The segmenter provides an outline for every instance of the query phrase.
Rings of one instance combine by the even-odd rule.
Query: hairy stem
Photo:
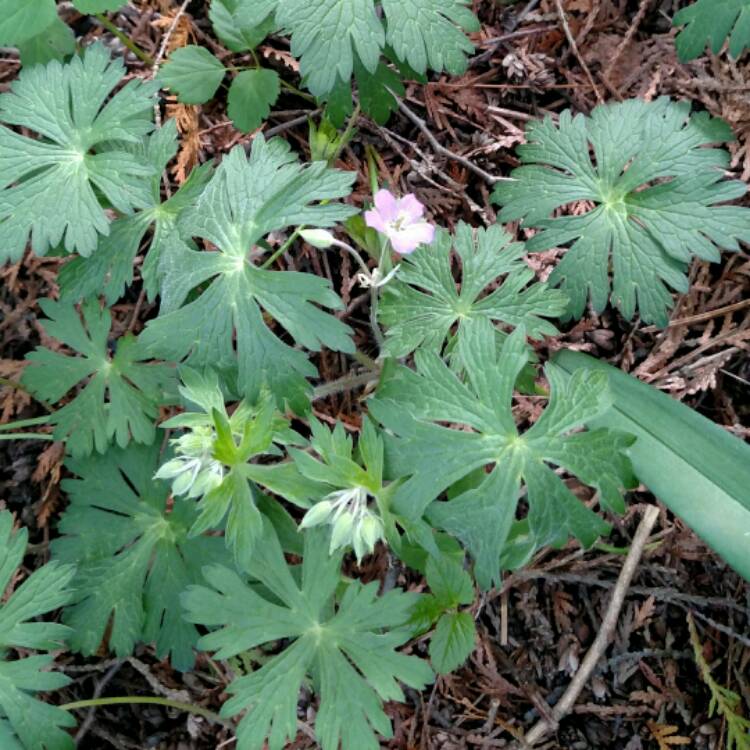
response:
[[[361,112],[361,106],[358,101],[352,113],[347,122],[344,132],[343,132],[336,150],[329,160],[329,165],[333,166],[340,156],[343,150],[346,146],[353,135],[356,122]]]
[[[42,433],[33,433],[29,432],[27,433],[0,433],[0,441],[5,440],[33,440],[54,441],[53,436]]]
[[[260,267],[262,269],[266,269],[272,265],[283,253],[287,251],[305,228],[305,226],[301,226],[296,228],[292,234]]]
[[[369,369],[374,371],[379,369],[379,366],[375,360],[370,357],[370,356],[359,350],[355,350],[355,351],[352,355],[355,360],[361,364]]]
[[[313,401],[319,400],[323,398],[377,382],[380,372],[379,370],[373,370],[364,373],[350,374],[326,384],[316,387],[313,392]]]
[[[102,706],[137,704],[143,704],[160,705],[204,717],[210,721],[232,727],[231,723],[219,715],[203,707],[159,697],[148,697],[124,696],[122,697],[108,697],[84,700],[60,705],[60,709],[70,711],[86,708]]]
[[[96,14],[95,18],[104,28],[117,37],[120,42],[143,62],[150,67],[155,65],[155,60],[137,45],[123,32],[103,14]]]
[[[0,430],[7,430],[24,428],[34,426],[47,424],[49,417],[43,416],[41,417],[32,418],[24,420],[20,420],[2,425],[0,425]]]

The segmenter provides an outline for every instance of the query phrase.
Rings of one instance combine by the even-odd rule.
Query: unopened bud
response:
[[[331,553],[335,550],[346,545],[350,542],[354,519],[350,512],[346,511],[339,516],[332,528],[329,552]]]
[[[300,235],[302,239],[312,246],[318,249],[326,249],[332,246],[335,241],[335,237],[328,231],[323,229],[310,229],[300,231]]]
[[[309,509],[305,515],[300,525],[302,529],[316,526],[326,522],[333,508],[333,504],[327,500],[322,500]]]

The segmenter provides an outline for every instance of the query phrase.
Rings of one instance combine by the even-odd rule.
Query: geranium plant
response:
[[[54,297],[39,301],[41,345],[29,353],[19,387],[50,411],[15,427],[51,430],[17,434],[2,426],[0,438],[53,438],[65,447],[65,505],[54,528],[50,562],[16,586],[27,538],[7,510],[0,516],[0,646],[0,746],[46,750],[72,747],[70,715],[37,695],[67,685],[48,653],[63,646],[86,657],[106,651],[125,658],[144,642],[176,670],[188,671],[207,654],[232,666],[222,720],[237,718],[238,750],[281,749],[296,736],[300,690],[315,698],[315,739],[324,750],[374,749],[394,732],[385,705],[461,666],[475,647],[474,600],[543,550],[575,542],[588,549],[606,536],[641,480],[708,539],[747,578],[750,568],[738,542],[750,534],[750,459],[745,445],[660,395],[647,409],[652,390],[568,352],[542,364],[534,347],[557,332],[558,320],[615,307],[627,318],[664,326],[676,292],[688,290],[687,265],[694,256],[710,261],[750,240],[750,209],[728,204],[746,193],[743,182],[725,178],[727,124],[665,98],[600,105],[588,115],[564,113],[529,125],[517,169],[493,189],[501,223],[519,221],[527,242],[514,240],[515,226],[439,226],[418,196],[378,184],[351,197],[356,175],[332,165],[353,133],[353,122],[324,158],[305,163],[285,139],[255,134],[193,171],[176,192],[164,188],[164,173],[178,149],[178,122],[153,120],[160,84],[187,103],[209,101],[229,74],[229,115],[246,134],[261,126],[282,87],[280,77],[260,66],[253,50],[271,33],[287,35],[305,86],[333,112],[350,112],[353,93],[381,119],[398,106],[401,76],[464,72],[476,20],[466,0],[212,0],[209,17],[220,44],[253,62],[243,70],[196,44],[170,55],[156,81],[123,80],[124,65],[99,43],[67,61],[25,66],[0,99],[0,261],[18,262],[26,252],[63,257]],[[41,2],[34,18],[17,0],[0,0],[15,16],[0,18],[0,43],[23,45],[60,22],[53,3]],[[346,308],[327,264],[336,251],[356,266],[352,281],[370,304],[369,321],[356,331],[341,319]],[[354,420],[342,420],[315,408],[327,394],[365,385]],[[359,580],[359,570],[378,556],[410,573],[386,586]],[[328,352],[367,368],[332,386],[325,379]],[[527,252],[566,248],[547,281],[537,279]],[[151,306],[144,324],[123,322],[116,304],[125,297]],[[688,25],[677,44],[690,53],[704,0],[675,19]],[[717,506],[710,522],[694,509],[708,487]],[[532,418],[517,419],[519,393],[539,400]],[[731,482],[713,476],[721,455],[734,457]],[[100,14],[120,4],[80,0],[76,9]],[[33,620],[62,607],[61,623]],[[689,423],[691,438],[674,439]],[[742,27],[730,42],[739,51]]]

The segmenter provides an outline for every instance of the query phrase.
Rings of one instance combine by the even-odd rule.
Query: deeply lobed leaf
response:
[[[176,233],[179,216],[193,205],[209,180],[213,170],[211,163],[195,167],[180,188],[164,201],[161,195],[162,176],[169,162],[176,156],[178,149],[178,134],[175,120],[171,119],[147,138],[129,148],[140,163],[149,164],[153,171],[148,181],[149,193],[148,201],[132,214],[118,218],[112,224],[108,235],[100,238],[96,253],[88,258],[80,257],[74,258],[59,269],[58,278],[63,299],[75,302],[85,298],[102,295],[110,306],[121,298],[126,288],[132,283],[135,257],[141,250],[145,256],[140,270],[146,293],[150,300],[154,300],[160,285],[159,266],[163,255],[170,250],[172,236]]]
[[[376,731],[388,738],[393,731],[381,703],[386,700],[404,700],[398,681],[419,689],[433,678],[429,667],[416,657],[401,655],[395,650],[409,638],[409,631],[404,628],[416,597],[394,589],[382,597],[377,596],[377,581],[364,586],[358,582],[351,583],[339,603],[333,599],[339,582],[340,556],[328,557],[322,533],[315,529],[306,533],[301,576],[298,580],[286,564],[281,547],[268,523],[256,548],[251,571],[267,589],[267,595],[249,585],[241,577],[222,567],[210,567],[205,572],[209,586],[193,586],[183,598],[189,621],[220,628],[201,639],[200,648],[216,652],[217,658],[226,658],[273,641],[289,639],[283,651],[267,660],[260,669],[236,679],[227,689],[234,697],[224,705],[222,713],[231,716],[247,710],[238,728],[238,750],[260,750],[267,740],[270,750],[279,750],[297,735],[296,707],[300,688],[307,675],[315,676],[320,703],[314,728],[322,750],[377,750]]]
[[[479,319],[501,322],[514,326],[523,325],[533,338],[556,334],[556,327],[543,318],[559,316],[565,311],[567,297],[560,291],[547,288],[546,284],[532,283],[533,271],[523,262],[524,248],[521,243],[512,243],[509,235],[499,226],[473,231],[469,225],[460,222],[453,238],[444,230],[438,232],[434,243],[427,247],[422,247],[403,259],[396,281],[386,287],[379,313],[381,320],[387,328],[386,351],[399,359],[420,348],[441,352],[446,342],[450,340],[450,351],[454,350],[466,331]],[[460,283],[454,280],[452,265],[452,248],[461,266]],[[503,277],[501,285],[494,285],[498,277]],[[486,291],[491,284],[495,289]]]
[[[128,334],[118,340],[114,356],[108,355],[111,318],[109,311],[100,309],[98,299],[89,300],[82,305],[82,316],[71,303],[42,299],[38,304],[49,319],[44,322],[45,332],[78,353],[72,356],[40,346],[26,358],[31,362],[24,372],[22,382],[33,393],[45,401],[58,402],[82,381],[86,383],[73,399],[52,414],[49,420],[55,425],[54,438],[65,441],[70,453],[75,456],[83,456],[95,450],[103,454],[113,439],[123,448],[132,440],[139,443],[151,443],[155,436],[155,420],[160,405],[169,398],[174,388],[174,370],[167,365],[151,363],[136,338]]]
[[[39,617],[66,604],[71,598],[70,583],[75,571],[72,566],[52,562],[39,568],[20,585],[0,607],[0,739],[4,750],[73,750],[73,739],[64,729],[75,724],[74,718],[67,712],[36,699],[33,693],[58,689],[70,683],[65,675],[48,670],[53,661],[53,656],[39,655],[9,660],[9,649],[17,648],[43,650],[58,648],[69,633],[68,628],[60,624],[34,621]],[[27,543],[26,530],[14,534],[12,514],[0,511],[0,591],[6,591],[23,559]]]
[[[551,400],[542,417],[522,435],[518,432],[511,411],[513,387],[528,358],[524,329],[518,328],[507,338],[498,354],[494,340],[495,333],[488,320],[478,320],[459,343],[459,355],[466,370],[465,383],[432,351],[416,352],[417,373],[401,367],[381,390],[372,405],[373,414],[397,437],[386,446],[390,474],[409,478],[397,490],[393,503],[395,510],[408,517],[419,518],[426,511],[434,524],[459,538],[475,558],[475,576],[484,589],[499,581],[501,554],[514,522],[523,482],[529,507],[529,540],[522,554],[523,560],[542,545],[561,545],[572,535],[588,546],[610,527],[577,499],[549,464],[564,467],[601,492],[601,503],[606,508],[623,511],[619,488],[633,485],[628,461],[620,452],[633,441],[627,436],[605,430],[575,432],[593,415],[601,414],[609,405],[606,376],[585,373],[566,383],[551,365],[545,371],[551,387]],[[458,496],[443,502],[435,502],[443,492],[473,472],[478,472]],[[489,473],[477,471],[486,467]]]
[[[189,531],[198,514],[193,502],[176,498],[168,504],[169,492],[167,484],[153,479],[159,460],[159,444],[152,446],[131,445],[128,449],[111,448],[105,455],[69,460],[66,465],[78,478],[65,480],[63,486],[71,501],[60,523],[61,537],[52,543],[54,559],[76,564],[75,598],[64,614],[64,622],[72,628],[70,639],[71,646],[85,655],[96,654],[110,624],[109,643],[111,650],[121,657],[130,655],[138,642],[155,642],[158,658],[170,657],[174,667],[183,670],[190,669],[194,661],[193,648],[198,638],[197,630],[182,618],[179,597],[188,585],[201,580],[201,567],[211,564],[231,565],[231,559],[221,538],[203,536],[189,537]]]
[[[311,92],[317,96],[327,96],[343,84],[348,85],[353,73],[360,67],[357,77],[370,91],[367,98],[381,109],[387,99],[373,94],[373,78],[384,79],[382,56],[386,54],[397,62],[409,66],[418,74],[424,74],[428,68],[455,74],[464,72],[473,46],[463,31],[478,31],[478,21],[469,8],[470,0],[383,0],[381,19],[375,0],[263,0],[259,3],[248,0],[213,0],[211,14],[215,29],[222,40],[231,50],[240,51],[254,47],[268,30],[279,29],[291,35],[291,53],[300,59],[300,69]],[[376,86],[382,95],[383,86]]]
[[[67,251],[89,256],[95,251],[99,235],[108,235],[110,222],[98,194],[120,213],[129,214],[135,208],[148,204],[148,178],[154,170],[123,147],[123,143],[136,144],[152,127],[154,84],[133,79],[113,96],[112,92],[125,74],[121,60],[113,61],[102,44],[94,44],[82,56],[63,66],[58,61],[23,69],[10,91],[0,96],[0,154],[0,262],[19,259],[30,237],[32,249],[41,256],[61,243]],[[24,127],[38,134],[37,139],[22,135],[5,126]]]
[[[249,158],[239,146],[228,154],[193,209],[179,224],[184,234],[208,241],[217,250],[199,252],[195,246],[175,239],[163,262],[162,304],[159,317],[149,323],[141,337],[142,344],[155,356],[200,367],[238,367],[239,384],[250,401],[255,403],[265,383],[282,404],[286,399],[302,410],[306,404],[307,378],[317,374],[304,352],[283,341],[264,320],[264,313],[280,323],[298,345],[317,352],[323,345],[339,351],[353,351],[349,328],[320,307],[339,310],[342,304],[327,281],[310,274],[264,270],[252,261],[262,253],[257,244],[267,233],[293,225],[330,226],[354,213],[353,208],[332,201],[347,194],[353,176],[332,170],[320,161],[303,168],[281,139],[267,141],[257,136]],[[200,286],[201,290],[189,300],[190,293]]]
[[[513,172],[514,181],[498,183],[493,196],[502,206],[501,221],[523,219],[528,226],[540,229],[526,244],[530,251],[571,244],[549,281],[560,285],[570,296],[569,314],[580,317],[590,294],[594,309],[601,312],[610,297],[628,320],[638,311],[644,322],[668,323],[667,312],[673,301],[668,287],[683,293],[689,289],[685,269],[692,256],[711,261],[719,260],[719,249],[738,250],[740,241],[750,241],[750,209],[723,204],[746,193],[744,183],[721,179],[730,159],[726,151],[703,146],[732,138],[727,125],[702,113],[690,116],[689,104],[675,103],[664,97],[649,103],[637,99],[596,107],[590,117],[563,112],[557,126],[549,119],[529,126],[527,145],[518,148],[524,165]],[[586,211],[550,219],[554,209],[581,201]]]
[[[729,53],[737,59],[750,45],[750,0],[694,0],[696,1],[678,11],[673,18],[673,25],[683,27],[674,40],[680,59],[684,61],[694,59],[702,54],[707,44],[714,54],[718,54],[727,38],[729,39]]]

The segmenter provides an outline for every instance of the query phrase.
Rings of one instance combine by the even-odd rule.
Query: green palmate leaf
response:
[[[254,139],[249,159],[239,146],[227,155],[193,210],[185,214],[179,225],[183,233],[209,241],[217,250],[203,253],[182,242],[164,258],[161,315],[149,323],[141,338],[152,354],[174,362],[186,359],[191,366],[233,367],[237,363],[241,388],[252,403],[257,400],[265,382],[280,402],[287,400],[300,409],[305,408],[306,378],[317,372],[304,353],[281,340],[264,321],[263,310],[284,328],[299,345],[315,351],[323,345],[339,351],[354,351],[349,328],[317,305],[340,310],[342,303],[327,281],[309,274],[263,270],[252,262],[262,252],[256,244],[269,232],[293,225],[330,226],[354,213],[354,208],[333,202],[320,206],[319,201],[332,201],[347,194],[353,175],[330,170],[323,162],[302,168],[281,139],[266,141],[260,135]],[[199,285],[203,290],[188,298]]]
[[[524,248],[521,243],[511,243],[511,237],[498,226],[475,232],[467,224],[459,223],[454,239],[445,231],[438,231],[434,244],[419,249],[403,259],[396,281],[386,287],[380,311],[381,320],[387,328],[386,349],[393,357],[404,357],[420,346],[439,352],[449,338],[453,347],[477,319],[502,322],[513,326],[524,325],[530,336],[536,338],[557,333],[555,327],[541,316],[554,317],[563,313],[568,300],[562,292],[548,289],[545,284],[530,284],[534,276],[533,271],[523,262]],[[452,273],[451,250],[454,246],[461,265],[461,282],[457,284]],[[484,291],[502,275],[503,283],[488,294]],[[455,335],[450,334],[456,325]]]
[[[208,15],[218,37],[227,48],[234,52],[242,52],[255,48],[275,27],[273,12],[276,4],[275,0],[212,0]]]
[[[476,639],[476,631],[471,613],[457,611],[458,606],[471,604],[474,599],[474,590],[470,576],[463,567],[463,553],[459,559],[441,552],[439,556],[428,556],[426,566],[426,575],[432,594],[423,596],[414,610],[411,621],[418,632],[425,632],[436,624],[429,649],[433,665],[438,673],[447,674],[461,665],[473,651]]]
[[[18,46],[48,29],[58,16],[54,0],[36,0],[32,3],[27,0],[0,0],[0,45],[9,46]]]
[[[474,591],[471,578],[464,568],[461,562],[446,554],[442,554],[438,557],[432,556],[428,557],[426,565],[426,579],[432,593],[440,605],[445,609],[471,604],[474,599]]]
[[[355,57],[359,58],[365,68],[374,72],[378,64],[385,41],[385,33],[382,23],[376,13],[373,0],[312,0],[302,3],[297,0],[277,0],[276,18],[278,23],[292,38],[291,53],[300,59],[300,69],[311,92],[317,96],[324,95],[332,91],[338,81],[349,81],[353,73]]]
[[[39,568],[0,604],[0,740],[3,750],[73,750],[73,738],[63,729],[75,725],[75,720],[70,714],[35,698],[33,693],[58,689],[70,683],[66,676],[49,670],[53,662],[53,656],[39,655],[18,659],[9,659],[9,650],[16,648],[39,650],[57,649],[69,633],[68,628],[60,624],[35,621],[39,617],[66,604],[72,596],[68,586],[74,573],[73,567],[53,562]],[[0,512],[0,591],[6,592],[23,560],[27,544],[26,530],[13,533],[13,519],[10,512]]]
[[[459,74],[466,69],[466,56],[474,49],[462,30],[478,31],[478,21],[468,8],[468,0],[385,0],[382,4],[385,24],[378,16],[374,0],[311,0],[302,4],[297,0],[275,0],[277,24],[292,36],[292,54],[301,58],[301,71],[310,90],[317,96],[329,94],[339,82],[348,82],[357,64],[375,76],[387,42],[401,61],[406,62],[418,73],[426,72],[428,65],[436,70]]]
[[[0,122],[33,130],[40,138],[26,137],[0,124],[0,261],[19,259],[31,234],[31,248],[41,256],[62,242],[66,250],[88,256],[96,249],[98,236],[109,233],[109,221],[99,194],[119,212],[127,214],[147,200],[152,167],[139,161],[134,154],[123,147],[123,143],[137,143],[152,127],[154,85],[134,79],[109,99],[111,92],[125,74],[121,61],[112,61],[103,45],[96,44],[64,66],[57,61],[23,70],[8,92],[0,96]]]
[[[204,572],[210,587],[192,586],[184,598],[187,620],[219,629],[201,639],[199,646],[223,659],[275,641],[286,641],[284,651],[267,659],[259,670],[235,679],[227,690],[233,697],[223,707],[222,714],[232,716],[247,711],[238,727],[237,750],[261,750],[267,740],[270,750],[280,750],[297,735],[297,706],[300,689],[308,676],[314,676],[315,691],[321,697],[315,725],[317,741],[324,750],[376,750],[380,747],[375,732],[389,738],[393,733],[381,702],[404,699],[398,681],[420,690],[433,676],[427,664],[415,657],[400,654],[395,650],[409,639],[409,630],[404,627],[417,597],[395,589],[378,598],[378,581],[367,585],[351,582],[339,603],[333,599],[340,580],[340,556],[328,557],[324,534],[316,530],[306,532],[301,577],[295,577],[287,566],[280,546],[267,522],[253,559],[252,572],[268,590],[268,596],[261,595],[231,570],[213,565]]]
[[[356,59],[354,71],[358,89],[360,103],[363,110],[368,114],[379,124],[385,124],[392,113],[398,110],[398,101],[394,95],[402,97],[405,93],[404,86],[397,72],[381,61],[373,73],[367,69]]]
[[[731,132],[725,123],[701,113],[690,116],[690,105],[662,98],[650,103],[638,100],[599,106],[587,117],[563,112],[557,126],[549,119],[529,126],[528,144],[519,148],[524,165],[513,172],[514,181],[497,184],[493,197],[502,204],[501,221],[523,219],[528,226],[542,229],[526,243],[530,251],[573,243],[550,278],[550,284],[560,284],[571,298],[570,315],[581,316],[589,293],[595,310],[602,311],[610,294],[610,264],[612,271],[612,301],[629,320],[638,308],[643,321],[665,324],[672,299],[667,286],[684,293],[688,288],[685,270],[693,255],[712,262],[719,259],[719,248],[738,250],[738,240],[750,241],[750,209],[718,204],[743,196],[747,188],[742,182],[722,180],[730,156],[725,151],[701,146],[731,139]],[[556,208],[578,201],[592,202],[593,208],[573,215],[549,218]]]
[[[750,537],[750,446],[693,410],[654,388],[609,365],[577,352],[563,351],[554,359],[558,368],[572,378],[586,372],[604,374],[609,378],[612,401],[611,408],[589,423],[593,426],[626,430],[638,438],[628,451],[636,475],[671,510],[680,517],[746,579],[750,581],[750,557],[747,550]]]
[[[197,199],[211,175],[212,167],[209,163],[193,169],[188,178],[172,196],[162,202],[161,195],[162,173],[178,151],[178,135],[175,120],[168,120],[164,125],[141,143],[131,149],[141,163],[152,165],[153,174],[149,181],[150,190],[135,213],[115,220],[108,235],[100,239],[96,253],[91,258],[74,258],[60,269],[58,276],[63,300],[75,301],[92,296],[103,295],[110,306],[119,300],[133,279],[134,261],[148,232],[152,230],[144,251],[146,256],[141,268],[141,275],[149,300],[155,297],[159,287],[159,263],[163,253],[170,245],[169,240],[176,231],[177,220],[182,212],[189,208]]]
[[[74,602],[65,610],[64,621],[72,627],[71,646],[88,656],[97,652],[111,622],[108,645],[119,656],[128,656],[139,641],[155,642],[158,658],[170,656],[173,666],[183,670],[191,668],[194,660],[193,647],[198,637],[196,629],[182,618],[179,597],[188,585],[201,580],[201,566],[214,563],[232,564],[221,537],[188,537],[188,531],[198,516],[194,502],[177,499],[170,501],[167,484],[152,479],[159,462],[159,445],[149,447],[132,445],[126,450],[112,448],[104,455],[69,461],[66,466],[79,479],[65,480],[63,486],[71,502],[60,523],[61,538],[52,543],[54,558],[77,565]]]
[[[463,611],[443,614],[438,621],[430,642],[429,652],[435,670],[441,674],[447,674],[453,671],[463,664],[474,649],[476,640],[476,629],[470,612]]]
[[[686,61],[701,56],[708,42],[714,55],[720,51],[725,41],[729,36],[729,52],[735,58],[740,56],[744,50],[750,47],[750,0],[698,0],[676,12],[673,21],[674,26],[685,26],[676,37],[675,43],[680,59]]]
[[[24,68],[39,64],[45,64],[53,60],[61,60],[65,57],[71,55],[75,52],[75,36],[73,30],[59,18],[55,17],[54,21],[41,32],[17,45],[22,65]]]
[[[228,113],[237,128],[245,133],[257,129],[269,115],[271,106],[277,101],[280,91],[280,80],[278,75],[275,71],[262,69],[244,71],[238,74],[231,83],[228,95]]]
[[[600,503],[608,509],[623,510],[619,489],[632,483],[628,462],[619,452],[633,441],[629,437],[604,430],[573,432],[610,405],[606,377],[582,373],[568,383],[553,366],[545,369],[553,395],[542,417],[525,433],[519,434],[511,413],[513,386],[528,357],[523,328],[518,328],[506,340],[498,355],[494,342],[495,332],[488,320],[480,320],[466,332],[459,345],[459,354],[467,372],[467,382],[462,382],[433,351],[416,352],[417,373],[401,367],[380,390],[371,410],[398,437],[387,445],[388,466],[393,475],[411,477],[399,487],[392,504],[398,513],[417,518],[429,508],[428,517],[438,526],[459,538],[475,558],[475,576],[484,589],[499,579],[501,551],[513,523],[521,488],[525,483],[530,531],[526,556],[542,545],[561,545],[571,533],[588,546],[609,529],[607,524],[578,500],[548,464],[564,467],[601,492]],[[434,502],[443,491],[481,467],[492,468],[468,489],[446,502]],[[439,425],[438,421],[468,427],[470,431]]]
[[[428,66],[434,70],[459,75],[466,70],[467,56],[473,52],[473,46],[461,30],[480,31],[479,23],[470,9],[470,0],[383,0],[382,4],[387,24],[387,40],[398,58],[406,62],[418,73],[425,73]]]
[[[82,381],[88,381],[75,398],[52,414],[49,420],[55,425],[54,438],[64,440],[70,453],[76,456],[86,455],[93,450],[103,453],[113,438],[122,448],[130,442],[151,443],[155,435],[155,420],[159,407],[173,391],[174,371],[166,365],[145,363],[150,358],[131,334],[119,338],[114,356],[109,355],[111,316],[107,310],[101,310],[97,300],[87,301],[82,308],[82,318],[72,304],[44,299],[38,304],[49,319],[44,322],[46,333],[77,353],[71,356],[39,346],[27,358],[30,362],[22,378],[23,384],[35,395],[47,401],[58,402]]]
[[[203,104],[212,98],[222,81],[226,72],[224,65],[212,54],[205,48],[194,45],[189,45],[173,51],[167,63],[159,70],[158,79],[164,86],[171,88],[177,95],[180,101],[189,104]]]

